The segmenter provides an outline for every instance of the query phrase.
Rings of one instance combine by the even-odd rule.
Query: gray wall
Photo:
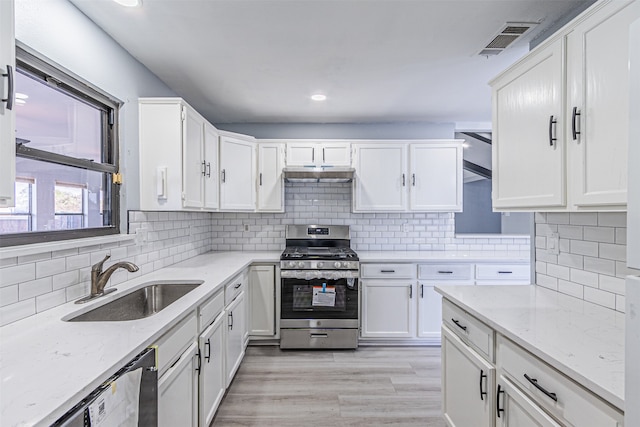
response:
[[[262,139],[449,139],[453,138],[455,125],[451,123],[368,123],[320,124],[308,123],[280,124],[258,123],[214,124],[218,128],[224,130],[246,134]]]
[[[491,180],[485,179],[464,184],[463,195],[463,213],[455,213],[455,233],[482,233],[501,234],[501,214],[492,212],[491,193]]]

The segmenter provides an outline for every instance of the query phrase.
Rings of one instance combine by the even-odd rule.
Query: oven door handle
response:
[[[310,336],[310,338],[328,338],[328,334],[324,333],[311,333]]]

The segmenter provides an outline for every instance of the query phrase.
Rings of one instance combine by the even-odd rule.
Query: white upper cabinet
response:
[[[556,207],[565,206],[565,178],[562,94],[564,90],[563,68],[564,60],[563,40],[559,39],[542,49],[538,49],[506,74],[493,83],[493,208]]]
[[[354,166],[356,170],[356,179],[354,180],[353,207],[354,212],[429,211],[443,211],[450,212],[462,210],[462,147],[460,141],[448,140],[433,141],[407,144],[401,141],[391,142],[354,143]]]
[[[492,82],[493,94],[493,206],[499,210],[540,210],[544,211],[625,210],[627,199],[627,171],[629,76],[629,24],[640,17],[640,3],[629,0],[609,1],[598,2]]]
[[[353,208],[354,212],[383,211],[406,211],[407,201],[406,182],[407,156],[407,144],[397,143],[373,143],[371,144],[355,144],[354,165],[356,172],[356,177],[354,181]]]
[[[570,122],[567,128],[567,139],[571,193],[571,203],[578,208],[601,205],[606,206],[624,206],[627,201],[627,151],[629,135],[629,72],[628,68],[629,54],[629,25],[640,17],[640,2],[616,1],[601,9],[575,27],[567,36],[567,71],[568,91],[566,116]]]
[[[14,205],[15,178],[15,125],[14,102],[15,52],[14,13],[14,0],[1,0],[0,5],[0,100],[0,156],[0,207],[10,207]]]
[[[297,141],[289,141],[286,145],[286,166],[351,166],[351,150],[349,142],[319,142]]]
[[[258,211],[271,212],[284,212],[284,187],[282,171],[284,164],[284,144],[272,143],[259,143],[258,148]]]
[[[224,210],[245,211],[254,211],[256,207],[256,145],[253,138],[235,134],[223,133],[220,138],[220,208]]]
[[[139,103],[140,161],[140,210],[214,210],[218,208],[218,184],[217,177],[218,163],[217,130],[180,98],[141,98]]]
[[[433,142],[426,144],[410,144],[410,174],[409,178],[410,184],[410,209],[418,211],[443,211],[447,212],[462,211],[462,145],[458,144]]]

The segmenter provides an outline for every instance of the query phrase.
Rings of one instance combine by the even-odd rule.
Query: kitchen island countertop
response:
[[[533,354],[622,411],[624,410],[624,314],[569,296],[537,286],[439,286],[435,288],[445,298],[463,309],[496,331]]]

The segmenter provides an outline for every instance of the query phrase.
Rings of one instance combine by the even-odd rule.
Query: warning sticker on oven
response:
[[[336,292],[334,286],[327,286],[325,282],[320,286],[313,286],[313,291],[312,306],[317,306],[334,307],[336,299]]]

